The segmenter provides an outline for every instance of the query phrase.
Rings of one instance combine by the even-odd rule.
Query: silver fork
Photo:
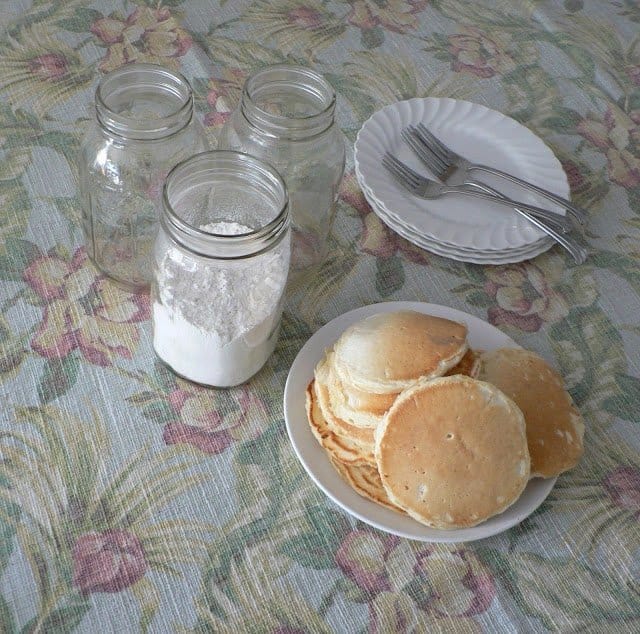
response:
[[[501,192],[483,183],[471,180],[466,180],[462,183],[448,186],[471,188],[475,191],[481,191],[501,200],[509,203],[513,210],[523,215],[529,219],[529,215],[534,216],[561,232],[566,233],[572,230],[573,226],[570,220],[559,214],[547,209],[531,206],[511,200]],[[439,178],[444,169],[440,160],[429,147],[423,144],[413,133],[414,129],[410,127],[402,131],[401,136],[428,169]]]
[[[438,198],[448,193],[468,194],[498,202],[502,202],[491,195],[458,187],[446,186],[426,178],[410,168],[388,152],[383,157],[383,165],[401,185],[413,194],[420,197],[431,199]],[[528,220],[543,231],[552,237],[567,250],[578,264],[582,264],[587,256],[586,250],[568,236],[563,235],[543,222],[532,216],[527,215]]]
[[[584,225],[588,218],[588,211],[574,204],[569,200],[557,195],[534,184],[519,178],[508,173],[484,164],[474,163],[466,159],[449,148],[432,133],[426,127],[422,122],[416,126],[412,126],[415,135],[436,154],[445,166],[443,172],[437,176],[443,181],[448,183],[451,178],[453,183],[457,183],[465,177],[470,171],[483,171],[497,176],[531,190],[553,202],[566,208],[568,214],[580,225]]]

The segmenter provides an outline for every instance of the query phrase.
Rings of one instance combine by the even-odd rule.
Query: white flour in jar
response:
[[[185,265],[184,253],[171,242],[158,268],[157,279],[157,297],[153,305],[153,344],[158,355],[179,374],[191,380],[213,386],[226,387],[237,385],[247,380],[261,368],[275,347],[281,311],[281,301],[288,274],[290,241],[287,236],[272,250],[240,260],[223,261],[217,260],[198,266],[196,270]],[[250,231],[250,227],[234,222],[217,222],[199,227],[203,230],[217,234],[236,235]]]

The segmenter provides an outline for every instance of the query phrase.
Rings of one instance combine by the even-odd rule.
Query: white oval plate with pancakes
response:
[[[313,379],[314,368],[324,355],[326,349],[332,345],[348,326],[373,314],[403,310],[413,310],[465,323],[468,328],[468,343],[474,349],[489,350],[504,347],[519,347],[513,340],[496,328],[476,317],[448,307],[428,303],[404,301],[374,304],[356,309],[339,316],[318,330],[305,344],[292,364],[284,390],[284,412],[288,434],[299,460],[317,486],[336,503],[353,516],[376,528],[401,537],[428,542],[453,542],[472,541],[498,534],[521,522],[537,509],[551,491],[557,478],[544,479],[538,478],[532,479],[519,499],[504,512],[475,527],[455,530],[441,530],[428,527],[412,519],[363,498],[346,483],[333,468],[325,452],[313,436],[305,413],[305,394],[308,383]]]

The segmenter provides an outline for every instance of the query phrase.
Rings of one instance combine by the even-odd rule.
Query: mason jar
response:
[[[221,130],[217,147],[243,151],[269,162],[284,178],[289,194],[293,238],[292,274],[314,269],[325,257],[340,184],[344,172],[345,152],[343,136],[335,122],[336,95],[333,89],[323,76],[312,70],[301,66],[279,65],[258,70],[245,82],[239,104]]]
[[[95,121],[83,138],[79,160],[79,176],[82,211],[82,226],[88,254],[99,269],[115,281],[129,288],[137,289],[147,287],[152,277],[152,250],[159,222],[161,192],[165,177],[172,167],[189,156],[206,149],[203,130],[194,116],[192,89],[188,82],[181,74],[153,64],[130,64],[102,77],[95,93]]]
[[[179,164],[169,173],[164,186],[162,215],[154,252],[154,275],[151,294],[152,304],[153,344],[157,354],[175,373],[194,382],[217,387],[229,387],[245,382],[261,369],[275,348],[281,318],[283,297],[289,269],[291,247],[287,191],[282,178],[271,166],[252,156],[233,151],[213,151],[199,154]]]

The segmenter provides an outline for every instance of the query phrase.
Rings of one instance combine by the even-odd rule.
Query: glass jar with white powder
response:
[[[230,151],[212,151],[196,155],[177,165],[167,176],[163,193],[163,211],[154,251],[155,265],[152,287],[153,343],[156,353],[174,372],[194,382],[217,387],[231,387],[245,382],[261,369],[275,348],[282,311],[283,296],[288,275],[291,249],[287,191],[283,180],[273,168],[258,159],[243,153]]]

